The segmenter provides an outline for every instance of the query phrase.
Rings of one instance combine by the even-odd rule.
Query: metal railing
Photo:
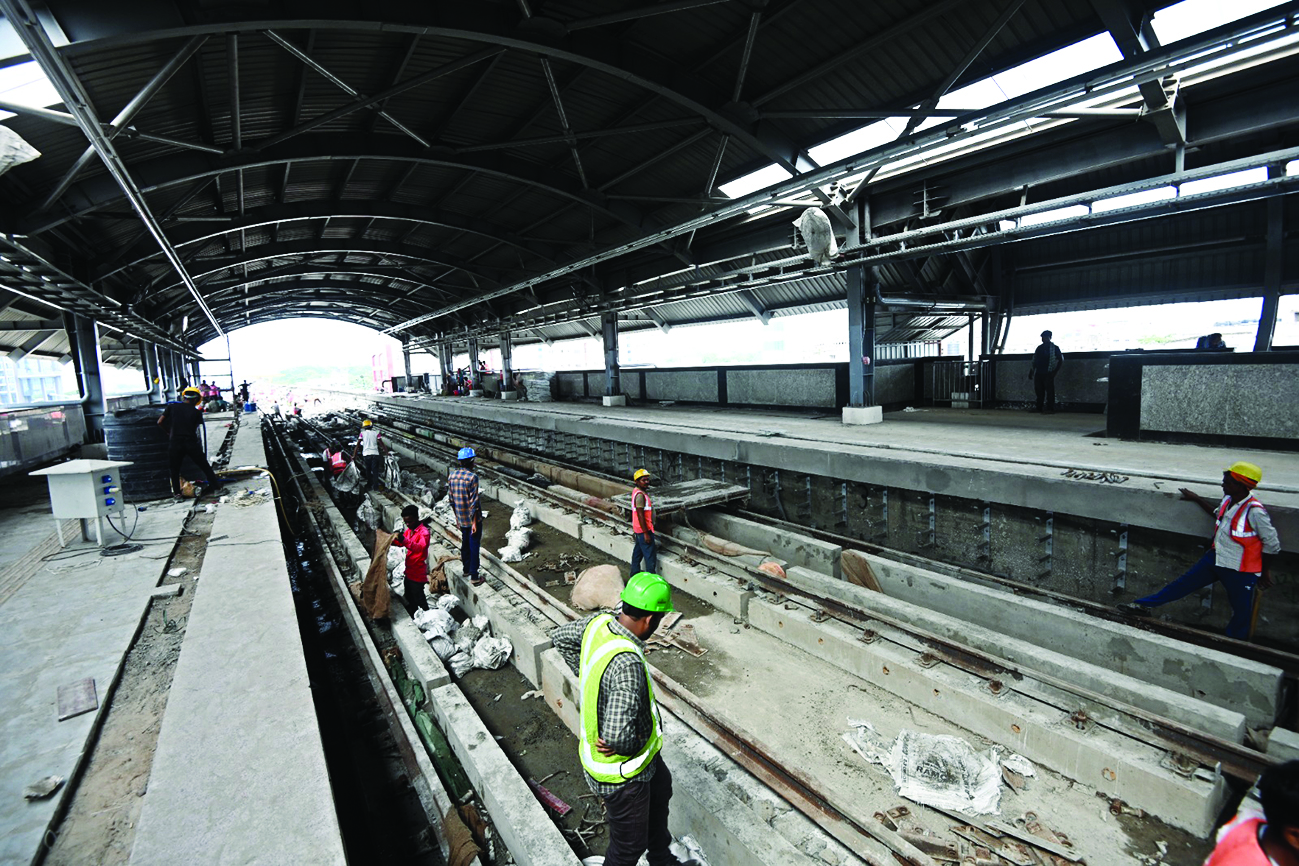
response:
[[[967,361],[961,358],[940,358],[929,363],[930,373],[930,397],[933,405],[957,408],[982,408],[991,395],[991,364],[982,360]]]

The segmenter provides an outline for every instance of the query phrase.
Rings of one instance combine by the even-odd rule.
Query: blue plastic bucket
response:
[[[257,411],[257,404],[254,402],[245,402],[244,405],[244,413],[253,413]]]

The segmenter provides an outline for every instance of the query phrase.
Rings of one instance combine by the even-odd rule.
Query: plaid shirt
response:
[[[652,733],[652,717],[645,668],[637,656],[627,651],[613,656],[601,678],[597,710],[600,736],[621,755],[636,755],[644,746]],[[597,614],[558,627],[549,633],[553,644],[575,675],[580,676],[580,661],[582,638],[588,624]],[[621,789],[624,783],[601,783],[584,772],[589,789],[602,796],[607,796]],[[619,635],[628,638],[643,649],[643,643],[615,619],[611,627]],[[657,757],[633,781],[647,782],[654,776],[658,761]]]
[[[458,526],[462,528],[471,526],[475,516],[481,513],[479,498],[478,476],[473,472],[464,468],[455,468],[450,473],[448,481],[448,493],[451,506],[456,518]]]

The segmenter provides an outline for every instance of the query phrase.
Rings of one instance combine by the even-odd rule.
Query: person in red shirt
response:
[[[1205,866],[1299,866],[1299,759],[1273,766],[1263,773],[1257,785],[1264,812],[1263,818],[1243,809],[1236,819],[1220,831],[1216,848],[1205,862]]]
[[[431,540],[431,530],[426,522],[420,522],[418,509],[411,504],[402,509],[401,515],[406,528],[395,535],[392,541],[392,545],[406,548],[406,558],[404,584],[404,597],[408,612],[413,613],[415,609],[428,610],[426,587],[428,583],[428,550]]]

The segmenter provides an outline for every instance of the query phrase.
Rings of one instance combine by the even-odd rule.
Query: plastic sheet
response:
[[[974,815],[998,813],[1002,778],[996,749],[978,754],[964,739],[946,735],[930,735],[902,729],[890,746],[883,742],[869,722],[850,720],[853,729],[843,735],[843,739],[866,760],[882,765],[891,775],[900,795],[915,802]]]
[[[494,670],[503,667],[507,662],[513,650],[512,645],[508,638],[483,637],[474,645],[472,653],[473,664],[475,668]]]
[[[13,167],[35,160],[42,154],[10,128],[0,125],[0,176]]]

